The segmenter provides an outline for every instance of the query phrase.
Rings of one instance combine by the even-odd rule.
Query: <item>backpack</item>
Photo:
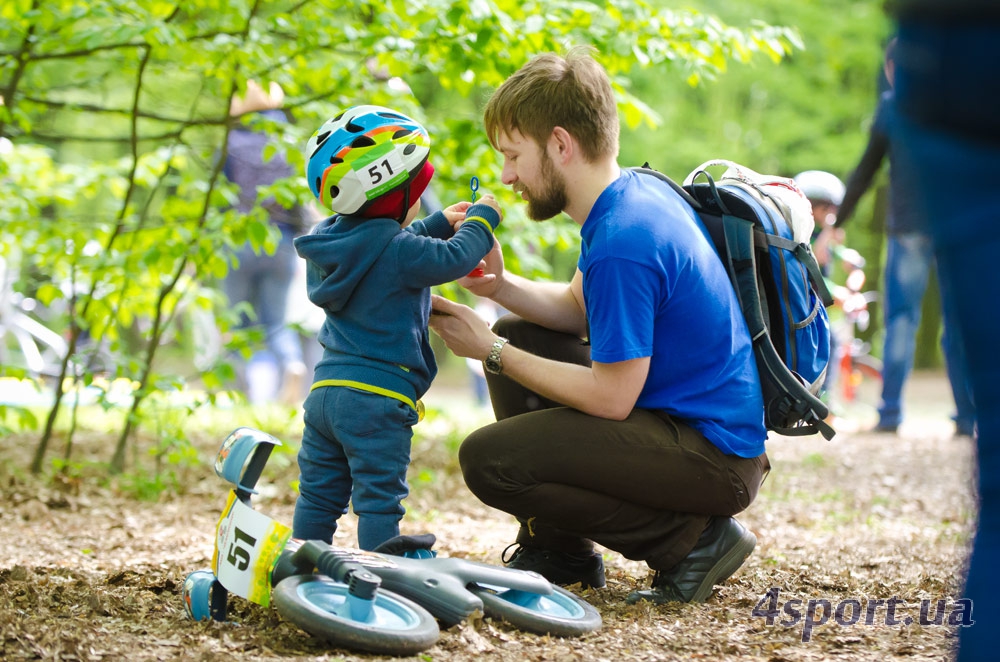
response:
[[[730,161],[715,160],[698,166],[681,185],[646,165],[632,170],[662,179],[693,207],[710,235],[733,283],[753,344],[765,406],[764,418],[767,429],[785,435],[796,436],[820,433],[828,440],[836,433],[826,421],[830,409],[818,396],[830,361],[831,333],[826,307],[833,303],[809,244],[814,224],[809,203],[791,179],[764,176]],[[717,182],[705,169],[716,165],[728,166]]]

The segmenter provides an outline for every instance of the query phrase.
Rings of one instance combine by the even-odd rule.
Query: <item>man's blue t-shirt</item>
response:
[[[602,192],[581,229],[582,245],[579,263],[589,326],[592,360],[606,364],[650,356],[649,375],[636,403],[637,408],[662,410],[695,428],[726,454],[752,458],[764,452],[763,401],[750,339],[733,288],[707,233],[690,206],[661,181],[623,169],[621,176]]]

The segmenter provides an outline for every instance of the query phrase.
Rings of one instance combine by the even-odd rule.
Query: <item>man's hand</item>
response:
[[[432,295],[432,312],[429,327],[442,338],[449,350],[458,356],[483,361],[488,355],[497,337],[491,330],[487,322],[479,317],[474,310],[464,305],[456,303],[437,295]]]
[[[482,269],[482,276],[470,275],[457,280],[458,284],[478,296],[492,299],[501,285],[504,274],[504,265],[501,244],[495,239],[491,250],[477,266],[478,269]]]

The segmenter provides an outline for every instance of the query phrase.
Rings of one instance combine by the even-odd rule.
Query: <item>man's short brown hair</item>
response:
[[[506,80],[497,90],[487,104],[484,113],[484,126],[491,144],[497,149],[500,136],[515,130],[532,139],[543,146],[556,126],[562,127],[578,141],[586,159],[592,162],[600,158],[610,156],[617,158],[618,150],[619,126],[616,102],[607,73],[592,56],[593,48],[583,46],[570,49],[564,57],[551,53],[537,55]]]

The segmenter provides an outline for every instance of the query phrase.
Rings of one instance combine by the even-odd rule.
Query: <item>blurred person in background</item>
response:
[[[836,221],[838,211],[844,195],[845,187],[842,181],[832,173],[818,170],[809,170],[797,174],[794,178],[795,183],[809,200],[811,205],[815,226],[812,239],[812,248],[824,278],[828,280],[832,274],[834,248],[843,241],[843,230],[835,231],[829,230]],[[831,356],[821,394],[827,404],[831,406],[831,395],[836,387],[839,375],[840,362],[839,358],[841,349],[837,341],[837,333],[831,333]],[[829,286],[830,292],[834,293],[834,288]],[[836,306],[843,302],[835,301]]]
[[[266,159],[263,151],[274,139],[253,125],[258,116],[277,122],[288,122],[288,116],[280,109],[285,95],[277,83],[272,82],[266,92],[256,81],[248,80],[246,95],[233,98],[229,115],[239,123],[230,131],[223,174],[240,189],[236,210],[247,215],[259,205],[266,210],[269,220],[280,231],[280,241],[273,255],[257,251],[248,243],[238,249],[235,263],[225,277],[224,290],[232,305],[247,303],[253,312],[242,314],[240,328],[259,325],[265,334],[266,351],[259,351],[238,369],[241,385],[251,403],[258,404],[279,400],[286,404],[300,404],[307,372],[299,337],[286,322],[286,311],[298,260],[292,242],[308,226],[309,210],[301,205],[286,208],[273,198],[259,199],[258,187],[270,185],[293,174],[292,169],[279,152]]]
[[[881,94],[870,131],[869,140],[861,159],[848,179],[839,212],[830,233],[841,230],[851,218],[861,197],[869,188],[883,161],[889,160],[889,205],[886,219],[887,251],[885,267],[883,304],[885,333],[883,351],[883,387],[876,432],[896,433],[903,420],[903,389],[913,365],[923,300],[931,270],[934,264],[931,242],[926,226],[915,209],[919,188],[907,169],[894,166],[894,155],[898,145],[890,138],[889,121],[895,110],[894,76],[896,39],[891,39],[885,50],[884,73],[888,88]],[[963,350],[958,336],[952,332],[954,316],[949,298],[942,293],[944,328],[942,347],[956,405],[955,422],[957,435],[972,436],[976,418],[975,408],[970,397]]]
[[[832,247],[843,242],[844,236],[843,230],[833,231],[824,231],[834,226],[845,191],[845,186],[839,178],[831,173],[818,170],[808,170],[798,174],[793,178],[796,184],[809,200],[812,208],[815,227],[812,239],[812,248],[823,275],[829,277],[832,266]]]
[[[968,360],[969,376],[978,415],[976,437],[978,456],[978,525],[963,597],[972,601],[968,621],[961,624],[959,662],[996,659],[995,627],[1000,621],[1000,575],[995,571],[1000,558],[1000,354],[996,351],[1000,330],[1000,309],[996,306],[997,258],[1000,252],[1000,185],[992,175],[1000,162],[1000,88],[994,84],[1000,67],[1000,4],[992,0],[910,0],[893,2],[899,26],[897,53],[897,109],[890,126],[898,148],[895,162],[914,178],[916,207],[930,232],[944,297],[953,304],[957,326]]]

